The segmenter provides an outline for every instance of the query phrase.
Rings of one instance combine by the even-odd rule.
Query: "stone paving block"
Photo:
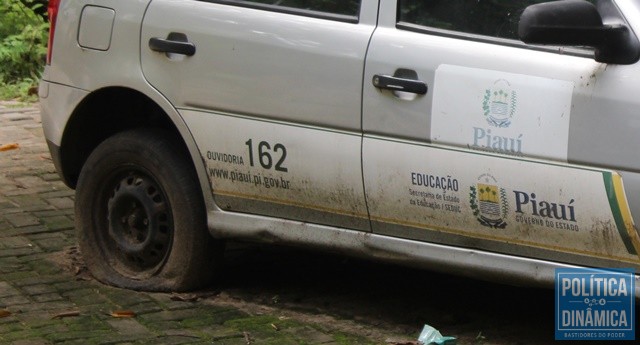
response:
[[[74,221],[69,218],[65,216],[56,216],[52,217],[45,217],[39,218],[49,230],[53,230],[74,229]]]
[[[159,332],[174,329],[180,329],[183,327],[179,321],[171,320],[173,321],[157,320],[152,322],[148,322],[141,319],[143,318],[138,318],[143,325],[153,331]]]
[[[157,313],[148,314],[141,317],[144,321],[148,322],[163,321],[182,321],[182,320],[194,317],[202,317],[207,314],[206,309],[202,308],[192,308],[190,309],[177,310],[169,311],[165,310]]]
[[[17,287],[26,287],[36,285],[44,285],[42,284],[50,285],[54,285],[53,288],[56,288],[54,283],[58,283],[67,281],[69,279],[65,276],[61,275],[47,275],[32,274],[22,279],[13,280],[12,284]]]
[[[304,327],[299,327],[280,330],[283,332],[289,334],[293,337],[310,344],[328,344],[336,342],[332,335],[320,331],[311,327],[307,326],[302,326]]]
[[[15,181],[24,187],[28,188],[32,188],[45,187],[50,188],[50,186],[48,182],[43,180],[41,177],[37,176],[33,176],[29,175],[30,176],[24,176],[16,178],[15,177]]]
[[[64,216],[68,216],[72,219],[73,218],[74,210],[73,208],[65,209],[58,209],[54,208],[51,205],[51,209],[42,210],[38,211],[35,211],[29,212],[37,218],[44,217]]]
[[[60,321],[56,319],[52,319],[52,315],[48,312],[44,312],[41,310],[36,310],[32,311],[22,312],[16,315],[21,324],[26,325],[31,329],[51,327],[58,326],[60,325]]]
[[[7,308],[11,311],[22,310],[21,306],[29,305],[32,301],[26,297],[22,295],[13,295],[11,296],[3,297],[1,302],[3,306],[3,307]]]
[[[103,293],[111,302],[115,304],[123,307],[128,306],[135,305],[145,301],[153,301],[147,294],[138,292],[132,291],[116,288],[112,288],[108,289],[104,289]]]
[[[8,343],[19,340],[25,339],[29,339],[33,337],[32,332],[29,330],[23,330],[25,329],[21,330],[9,332],[4,333],[0,336],[4,343]]]
[[[21,208],[20,208],[12,203],[11,202],[11,206],[7,206],[9,207],[3,209],[3,215],[15,214],[20,213],[25,213],[26,211]]]
[[[1,257],[0,260],[0,270],[5,269],[14,270],[12,271],[17,271],[21,270],[24,266],[23,262],[19,259],[15,257]]]
[[[39,204],[28,206],[22,207],[21,210],[25,212],[27,212],[35,216],[34,212],[40,212],[51,211],[55,210],[55,208],[47,203],[42,203],[44,204]]]
[[[94,293],[81,296],[73,296],[69,299],[74,302],[77,306],[105,305],[114,306],[114,304],[106,297],[94,291]]]
[[[32,235],[27,235],[29,239],[39,247],[46,252],[61,251],[69,246],[74,244],[76,240],[68,238],[60,233],[56,232],[57,233],[44,233],[44,235],[55,235],[54,237],[38,239],[33,237],[42,234]]]
[[[60,180],[60,176],[56,173],[58,172],[49,172],[42,174],[40,177],[44,180],[50,182],[54,181],[58,181]]]
[[[41,261],[45,260],[48,256],[49,254],[42,252],[37,252],[30,255],[28,255],[17,257],[22,263],[29,265],[30,268],[33,269],[33,262]]]
[[[0,298],[4,298],[5,297],[19,295],[21,291],[19,291],[11,285],[6,282],[2,281],[0,281]],[[2,307],[2,300],[0,300],[0,307]]]
[[[47,338],[53,342],[60,342],[80,339],[86,341],[87,338],[102,338],[107,337],[112,333],[108,330],[81,330],[79,331],[69,331],[62,333],[57,333],[48,335]]]
[[[74,208],[74,200],[69,197],[59,197],[55,198],[50,198],[46,199],[47,202],[53,206],[58,209],[70,209]]]
[[[53,191],[46,191],[38,194],[40,198],[47,199],[54,198],[67,197],[71,197],[75,196],[75,191],[68,189],[61,181],[59,184],[61,190]]]
[[[34,253],[42,251],[37,247],[35,246],[31,246],[33,247],[22,248],[4,249],[0,250],[0,257],[13,256],[19,256],[30,255]]]
[[[24,195],[11,196],[7,198],[13,203],[21,207],[25,207],[38,205],[42,205],[49,206],[43,199],[36,195],[33,195],[33,189],[28,190],[29,194]]]
[[[32,244],[27,238],[23,237],[10,237],[3,239],[0,243],[0,251],[1,249],[12,248],[10,249],[19,248],[28,248],[33,246],[33,242]]]
[[[25,313],[30,312],[39,311],[47,313],[52,317],[62,312],[65,312],[71,310],[76,310],[77,306],[70,302],[62,300],[58,301],[54,301],[38,303],[31,303],[18,306],[19,310]]]
[[[0,209],[5,209],[17,207],[17,205],[16,205],[8,200],[9,199],[4,199],[0,197]],[[1,176],[0,178],[2,178]]]
[[[62,270],[59,266],[47,261],[43,261],[39,262],[37,261],[32,264],[32,268],[33,272],[34,272],[41,275],[45,275],[58,274],[62,272]]]
[[[11,343],[11,345],[48,345],[52,344],[52,343],[43,338],[38,337],[33,339],[18,340]]]
[[[23,235],[36,234],[48,232],[52,232],[53,231],[47,228],[43,225],[32,225],[34,226],[29,226],[17,228],[9,229],[5,231],[3,231],[2,235],[7,236]]]
[[[133,340],[142,338],[146,338],[156,336],[144,326],[134,319],[115,319],[107,321],[107,322],[119,335],[124,336],[135,336],[135,338],[128,338],[128,340]]]
[[[47,339],[49,335],[54,334],[68,332],[69,330],[65,324],[58,319],[53,320],[50,318],[50,322],[45,325],[41,325],[40,327],[31,327],[32,333],[34,335],[42,337]]]
[[[104,322],[96,316],[92,314],[81,314],[80,316],[61,319],[70,331],[88,331],[107,330],[111,330],[107,322]]]
[[[33,285],[23,286],[21,289],[26,293],[29,295],[38,295],[45,294],[56,293],[56,291],[54,287],[48,284],[35,284],[37,285]]]
[[[15,227],[23,227],[36,225],[40,225],[40,220],[30,214],[26,213],[17,213],[15,214],[6,214],[4,217],[9,223]]]
[[[156,303],[152,301],[148,301],[146,302],[134,304],[127,306],[127,310],[128,309],[136,313],[138,316],[162,311],[164,309]]]
[[[58,301],[63,300],[63,297],[56,293],[51,293],[47,294],[43,294],[31,296],[32,299],[37,303],[45,302]]]
[[[13,272],[3,273],[1,278],[5,281],[11,283],[11,282],[23,279],[29,278],[33,276],[33,273],[28,271],[15,271],[17,272]]]
[[[68,292],[70,293],[74,291],[81,290],[94,290],[95,288],[93,283],[88,281],[80,281],[72,279],[69,279],[69,277],[65,276],[63,281],[54,284],[55,288],[60,292]]]

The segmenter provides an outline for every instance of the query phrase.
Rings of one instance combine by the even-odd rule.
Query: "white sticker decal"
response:
[[[437,143],[465,147],[476,150],[519,156],[536,157],[567,161],[568,138],[573,86],[572,82],[544,78],[510,73],[448,65],[440,65],[436,71],[434,87],[431,132],[431,141]]]

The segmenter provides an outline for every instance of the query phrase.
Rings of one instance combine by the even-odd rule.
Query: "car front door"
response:
[[[361,91],[366,49],[377,19],[377,0],[324,1],[320,2],[296,1],[216,0],[207,1],[153,0],[145,15],[141,36],[141,55],[144,74],[148,81],[175,105],[195,138],[207,169],[216,204],[224,210],[260,214],[369,231],[369,224],[362,183],[361,156]]]
[[[625,177],[627,195],[638,193],[638,151],[626,148],[624,142],[636,142],[638,100],[630,91],[638,88],[637,82],[628,77],[639,72],[637,65],[609,65],[597,62],[590,51],[525,46],[516,37],[518,18],[526,5],[540,1],[504,2],[465,0],[382,0],[378,27],[372,39],[366,64],[363,103],[363,155],[365,188],[374,233],[514,255],[592,266],[639,266],[640,242],[630,214],[640,215],[640,201],[633,195],[627,202],[621,176]],[[636,12],[635,8],[627,2],[625,6]],[[621,149],[627,157],[621,160]]]

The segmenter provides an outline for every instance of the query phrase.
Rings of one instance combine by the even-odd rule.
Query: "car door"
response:
[[[208,173],[216,203],[224,210],[260,214],[363,230],[369,230],[362,180],[361,160],[361,89],[366,49],[377,19],[377,0],[325,1],[321,2],[233,0],[153,0],[147,10],[141,32],[141,53],[144,75],[178,110],[195,138]]]
[[[382,0],[378,27],[371,42],[365,70],[363,98],[363,156],[365,189],[374,233],[514,255],[592,266],[638,266],[640,245],[631,214],[640,215],[640,204],[635,196],[627,200],[626,196],[638,193],[638,151],[625,149],[624,141],[633,142],[638,129],[637,100],[630,91],[639,86],[628,77],[639,72],[638,65],[609,65],[595,61],[591,51],[527,46],[516,40],[518,18],[526,5],[541,1],[520,1],[508,2],[449,0]],[[637,14],[637,9],[626,2],[625,8]]]

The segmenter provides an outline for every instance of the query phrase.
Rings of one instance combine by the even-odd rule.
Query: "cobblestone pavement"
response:
[[[247,303],[213,290],[181,295],[136,292],[105,286],[91,279],[81,264],[75,245],[75,235],[73,214],[74,192],[65,186],[56,174],[43,138],[38,106],[1,102],[0,107],[0,227],[0,344],[192,344],[367,344],[384,342],[383,335],[364,332],[351,332],[331,325],[331,317],[326,323],[311,321],[295,317],[295,313]]]

